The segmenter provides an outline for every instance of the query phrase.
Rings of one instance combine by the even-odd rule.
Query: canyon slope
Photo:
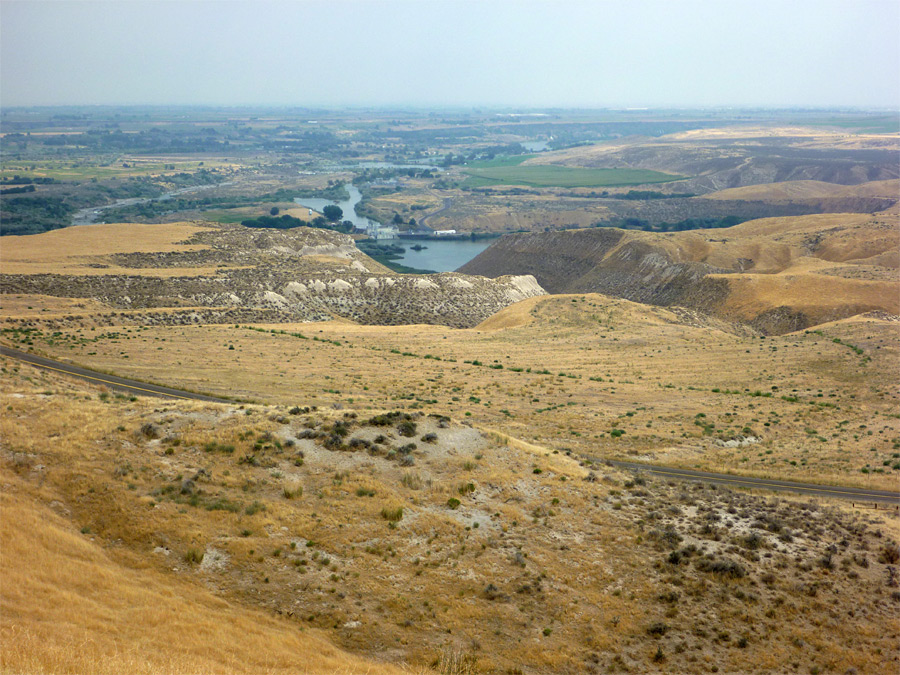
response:
[[[871,311],[900,313],[897,283],[900,260],[897,218],[893,213],[871,214],[830,214],[754,220],[726,229],[665,233],[638,232],[607,228],[507,235],[460,269],[461,273],[489,276],[529,274],[550,293],[598,292],[648,304],[693,308],[726,320],[746,323],[764,334],[780,334]]]

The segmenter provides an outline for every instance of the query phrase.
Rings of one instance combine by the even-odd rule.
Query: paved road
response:
[[[74,376],[88,381],[105,385],[111,389],[134,395],[154,396],[165,398],[226,403],[235,402],[224,399],[128,379],[82,368],[17,350],[0,345],[0,354],[22,361],[41,368]]]
[[[900,507],[900,492],[804,483],[730,475],[630,462],[608,460],[609,464],[624,469],[644,471],[650,474],[680,480],[690,480],[739,487],[745,487],[787,492],[816,496],[846,499],[852,501],[882,503]],[[597,461],[607,461],[597,458],[591,458]]]
[[[451,206],[452,202],[452,198],[444,198],[443,202],[443,206],[437,210],[421,217],[419,221],[419,225],[425,225],[427,219],[436,216],[445,211]]]

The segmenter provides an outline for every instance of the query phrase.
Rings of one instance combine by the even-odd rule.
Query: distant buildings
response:
[[[389,225],[385,226],[377,224],[371,224],[368,229],[368,234],[372,239],[379,240],[396,239],[399,232],[397,228]]]

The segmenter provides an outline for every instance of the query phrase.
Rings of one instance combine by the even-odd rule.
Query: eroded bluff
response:
[[[730,321],[744,322],[764,334],[781,334],[871,311],[883,311],[895,314],[900,310],[897,275],[900,264],[900,241],[895,214],[829,214],[787,218],[760,219],[729,228],[664,234],[604,228],[506,235],[461,268],[460,272],[488,276],[529,273],[550,293],[597,292],[647,304],[688,307]]]
[[[118,254],[93,259],[92,267],[128,268],[128,274],[8,274],[0,276],[0,292],[93,299],[116,311],[96,318],[116,323],[131,316],[145,324],[224,323],[243,321],[299,322],[343,318],[366,324],[393,325],[422,323],[471,328],[512,303],[546,293],[531,275],[509,275],[490,278],[454,273],[407,275],[394,273],[359,251],[350,236],[306,228],[278,231],[249,230],[239,226],[207,226],[182,243],[205,246],[200,250]]]

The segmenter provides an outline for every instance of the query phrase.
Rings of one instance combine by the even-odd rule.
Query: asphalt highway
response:
[[[764,478],[758,478],[716,473],[630,462],[591,458],[597,461],[606,461],[613,466],[678,480],[689,480],[738,487],[744,487],[796,493],[813,496],[839,498],[852,501],[888,504],[892,506],[900,506],[900,492],[796,482]]]
[[[104,385],[113,390],[134,395],[153,396],[172,399],[193,400],[223,403],[233,403],[234,401],[128,379],[75,366],[0,345],[0,354],[19,360],[44,369],[70,375],[87,381]]]

